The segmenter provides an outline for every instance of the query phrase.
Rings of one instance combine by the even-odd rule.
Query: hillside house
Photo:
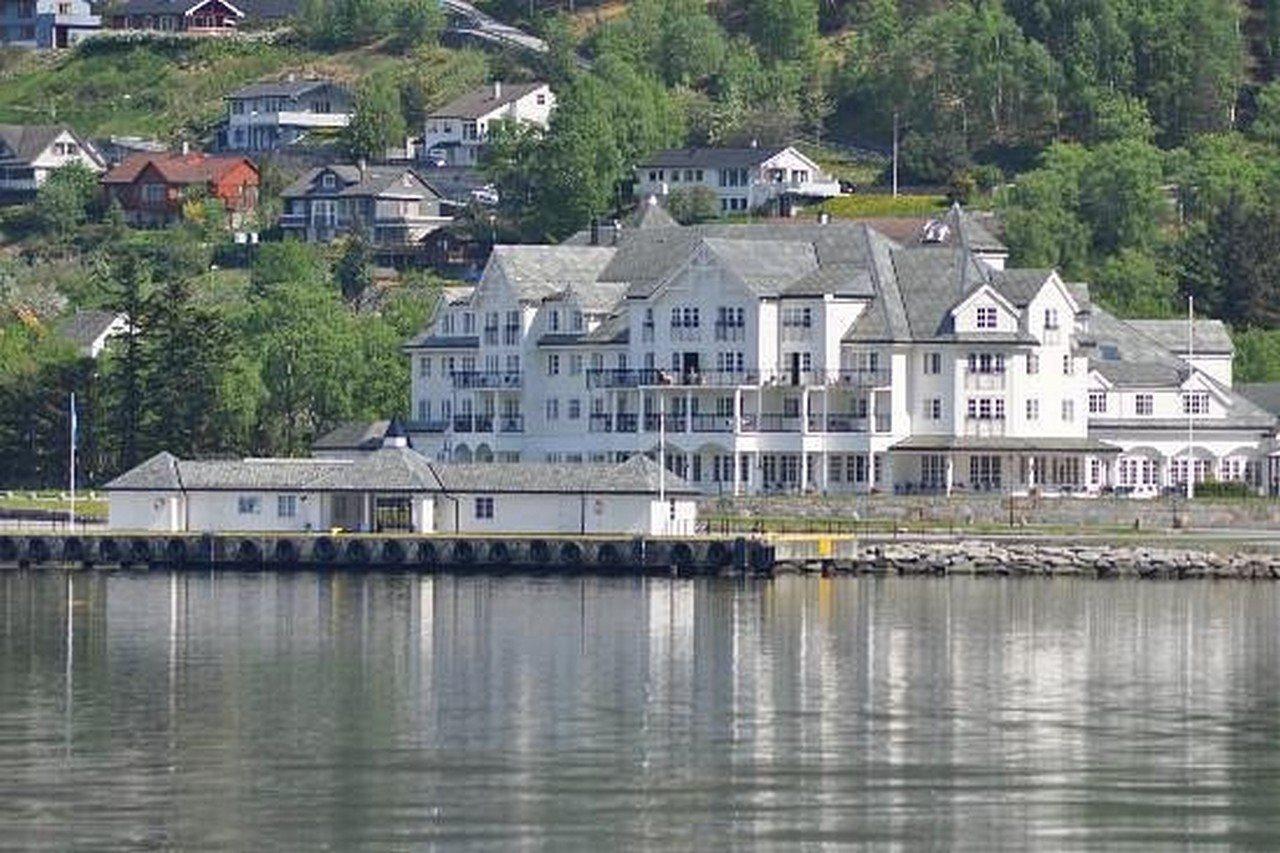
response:
[[[294,144],[310,132],[318,130],[336,131],[347,126],[352,117],[352,97],[349,91],[329,80],[317,79],[304,80],[288,79],[283,81],[255,83],[240,89],[227,96],[227,119],[222,134],[222,146],[227,149],[241,151],[261,151],[274,150]]]
[[[427,236],[452,220],[451,206],[412,168],[392,165],[372,166],[357,164],[323,166],[309,171],[282,192],[285,207],[279,223],[285,233],[312,242],[329,242],[344,234],[363,233],[381,257],[408,260],[427,251]]]
[[[101,29],[101,20],[87,0],[0,0],[0,46],[46,50],[72,47],[84,37]]]
[[[480,162],[491,125],[496,121],[505,119],[546,129],[555,105],[555,96],[547,83],[507,83],[496,81],[490,85],[473,90],[428,115],[425,120],[420,153],[425,158],[441,158],[450,166],[474,166]]]
[[[226,210],[228,227],[239,228],[256,210],[260,177],[258,167],[246,157],[233,155],[216,155],[185,151],[180,153],[149,154],[144,153],[131,156],[103,176],[102,181],[108,200],[118,201],[130,223],[140,226],[162,226],[181,221],[183,204],[193,196],[202,193],[221,202]]]
[[[246,17],[245,10],[227,0],[124,0],[109,7],[106,20],[109,28],[117,30],[137,30],[206,35],[219,35],[235,32]]]
[[[735,214],[763,210],[786,215],[803,203],[835,197],[840,194],[839,182],[824,173],[817,163],[791,146],[776,148],[757,147],[737,148],[697,148],[662,150],[642,159],[634,167],[635,194],[641,199],[653,196],[664,199],[673,193],[701,187],[715,193],[721,214]]]
[[[66,125],[12,125],[0,124],[0,198],[19,200],[30,198],[56,169],[78,162],[92,172],[101,173],[105,168],[104,160],[94,146]]]

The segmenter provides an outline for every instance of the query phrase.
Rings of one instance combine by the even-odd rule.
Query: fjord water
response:
[[[1280,829],[1280,584],[1115,582],[1060,579],[782,578],[775,581],[326,573],[238,574],[13,571],[0,574],[0,846],[23,848],[399,849],[470,841],[489,845],[707,847],[837,841],[926,846],[1108,847],[1205,841],[1276,846]]]

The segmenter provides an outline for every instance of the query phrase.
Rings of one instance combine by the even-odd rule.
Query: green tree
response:
[[[716,218],[719,214],[719,198],[711,188],[702,185],[690,188],[678,188],[672,191],[668,198],[667,207],[672,217],[682,224],[691,224],[708,221]]]
[[[387,73],[375,73],[366,78],[357,91],[353,115],[343,134],[344,144],[350,156],[356,159],[382,159],[389,149],[403,146],[406,133],[406,125],[401,109],[400,94],[393,78]]]
[[[97,176],[84,165],[78,162],[55,169],[37,191],[36,200],[36,214],[44,234],[61,245],[69,243],[75,236],[78,229],[88,219],[98,197],[99,189]]]
[[[436,0],[395,0],[395,36],[402,48],[407,49],[426,44],[433,44],[437,42],[446,24],[446,18],[442,5]]]
[[[1091,295],[1110,310],[1123,317],[1151,318],[1173,316],[1176,305],[1176,287],[1171,275],[1157,257],[1137,249],[1127,248],[1106,260],[1097,271],[1092,282]]]
[[[358,232],[353,234],[346,239],[342,252],[335,267],[334,274],[343,297],[349,301],[357,300],[373,283],[373,269],[374,257],[372,247],[364,233]]]
[[[815,49],[818,33],[818,0],[747,0],[748,26],[752,39],[762,54],[772,60],[787,61],[796,61],[809,58]]]

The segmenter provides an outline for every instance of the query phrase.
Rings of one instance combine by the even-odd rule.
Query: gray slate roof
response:
[[[524,83],[512,83],[502,82],[501,87],[501,95],[495,99],[492,84],[472,90],[429,114],[428,118],[445,118],[478,119],[510,103],[531,93],[546,84],[542,82]]]
[[[338,88],[333,81],[325,79],[267,81],[250,84],[227,95],[226,99],[240,99],[264,97],[280,97],[295,98],[314,90],[330,86],[334,86]]]
[[[413,169],[405,166],[366,166],[363,171],[358,165],[334,164],[309,170],[280,194],[285,198],[375,197],[438,200],[441,195]],[[333,172],[337,177],[337,185],[333,188],[322,187],[320,176],[326,172]],[[407,173],[413,176],[410,186],[405,186],[402,180]]]
[[[616,251],[612,247],[589,246],[585,247],[556,245],[501,245],[494,247],[489,263],[499,269],[508,283],[514,288],[522,301],[538,301],[556,296],[571,285],[577,285],[584,291],[591,289]]]
[[[79,310],[64,319],[57,326],[58,333],[82,349],[89,347],[108,331],[113,324],[122,316],[110,311],[94,310]]]
[[[341,424],[312,442],[312,450],[336,451],[345,450],[357,450],[366,451],[380,448],[390,426],[391,420],[376,420],[372,421],[354,421]]]
[[[1280,382],[1265,382],[1261,383],[1245,383],[1236,385],[1234,390],[1262,409],[1274,415],[1280,416]]]
[[[71,133],[78,143],[96,162],[103,163],[102,159],[98,152],[67,125],[26,125],[0,124],[0,141],[15,160],[24,163],[30,163],[46,150],[56,137],[65,132]],[[0,159],[8,159],[1,154]]]
[[[710,147],[660,150],[642,158],[637,162],[637,168],[750,168],[759,164],[786,150],[786,146],[776,147],[715,148]]]
[[[1156,320],[1128,320],[1128,325],[1155,340],[1163,347],[1175,353],[1187,353],[1187,319],[1158,319]],[[1226,325],[1220,320],[1197,318],[1193,326],[1194,331],[1193,340],[1195,352],[1203,354],[1234,354],[1234,345]]]
[[[406,447],[384,447],[352,459],[317,460],[305,459],[178,460],[169,453],[160,453],[105,485],[107,491],[347,491],[644,494],[657,493],[660,478],[657,464],[641,455],[619,464],[485,463],[437,463]],[[668,473],[665,486],[669,494],[691,494],[697,491],[681,478]]]

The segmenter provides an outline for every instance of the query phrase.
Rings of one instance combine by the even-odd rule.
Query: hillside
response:
[[[485,55],[477,51],[428,46],[407,55],[379,44],[322,53],[296,45],[222,40],[192,40],[184,43],[166,42],[131,44],[104,42],[59,55],[25,55],[0,73],[0,122],[27,123],[64,120],[84,133],[95,135],[140,135],[171,139],[181,136],[205,137],[223,113],[223,96],[248,82],[291,74],[325,76],[353,84],[370,73],[392,73],[402,85],[417,87],[427,107],[439,103],[484,80],[488,68]]]

